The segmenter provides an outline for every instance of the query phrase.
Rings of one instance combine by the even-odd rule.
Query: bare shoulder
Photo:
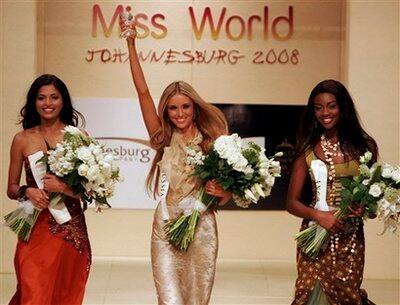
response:
[[[11,146],[11,156],[23,156],[23,151],[24,153],[25,148],[29,142],[29,139],[25,131],[20,131],[14,135]]]
[[[22,146],[26,144],[31,140],[34,138],[34,134],[33,130],[29,129],[28,130],[24,130],[19,132],[14,135],[13,141],[13,145]]]
[[[21,151],[24,156],[26,156],[40,150],[46,151],[46,147],[44,139],[42,135],[38,131],[35,127],[34,127],[17,133],[14,137],[13,144],[13,148]]]

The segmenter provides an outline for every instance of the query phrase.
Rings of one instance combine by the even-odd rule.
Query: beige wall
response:
[[[0,1],[1,13],[0,25],[1,47],[0,55],[1,65],[0,91],[1,127],[1,148],[0,152],[1,156],[0,169],[1,184],[0,185],[1,211],[0,216],[2,217],[6,211],[11,211],[15,206],[15,201],[8,200],[6,195],[8,166],[9,160],[9,148],[14,134],[18,131],[20,127],[16,125],[18,113],[23,104],[28,84],[32,82],[36,74],[36,1]],[[12,257],[15,246],[15,235],[5,228],[0,228],[0,272],[8,272],[12,270]],[[20,21],[23,16],[23,22]]]
[[[392,164],[400,164],[400,149],[399,145],[400,137],[399,110],[399,75],[400,71],[399,60],[399,1],[349,1],[347,8],[347,19],[348,29],[346,39],[347,68],[345,76],[350,91],[356,103],[361,118],[367,131],[377,140],[379,146],[381,159]],[[376,235],[379,231],[379,223],[371,220],[366,227],[366,276],[383,276],[400,277],[399,259],[400,241],[398,237],[388,234],[384,238]]]
[[[346,9],[348,30],[347,34],[343,61],[348,63],[348,67],[342,67],[342,72],[355,99],[365,126],[378,141],[381,149],[382,158],[391,162],[400,163],[399,152],[399,127],[398,56],[398,2],[372,3],[368,7],[359,2],[350,2]],[[14,123],[28,85],[32,80],[36,67],[35,54],[41,54],[41,47],[36,46],[36,20],[35,2],[12,3],[1,2],[2,8],[1,33],[3,38],[1,48],[2,52],[1,89],[1,134],[1,180],[2,215],[16,204],[7,199],[5,193],[8,162],[8,149],[13,135],[18,129]],[[220,246],[219,258],[237,258],[278,260],[295,262],[295,245],[292,235],[297,231],[300,220],[284,212],[220,211],[218,215]],[[140,210],[111,210],[99,215],[90,210],[86,213],[94,256],[113,256],[136,257],[149,255],[152,211]],[[389,234],[382,237],[376,235],[382,229],[378,221],[369,221],[366,225],[367,246],[365,275],[369,278],[398,278],[399,239]],[[12,272],[12,256],[15,245],[15,236],[4,228],[1,232],[1,272]],[[17,22],[14,17],[22,14],[26,17],[24,25]],[[371,33],[371,26],[367,23],[372,17],[374,21],[375,30]],[[41,68],[44,64],[43,60],[39,58],[38,62]],[[66,83],[70,84],[68,73]]]

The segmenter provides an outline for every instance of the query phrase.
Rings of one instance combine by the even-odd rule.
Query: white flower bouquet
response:
[[[171,242],[182,251],[186,251],[193,240],[195,229],[200,217],[201,213],[208,209],[215,207],[219,199],[205,193],[204,185],[209,180],[215,179],[220,184],[223,189],[231,192],[236,205],[246,208],[251,202],[256,203],[261,197],[265,197],[269,195],[274,184],[275,178],[280,176],[280,163],[272,158],[265,157],[265,149],[260,147],[254,143],[251,143],[245,148],[240,137],[236,134],[221,136],[215,141],[210,152],[206,155],[189,147],[187,149],[187,164],[194,167],[194,175],[200,179],[203,185],[195,198],[187,199],[183,200],[180,205],[184,212],[181,216],[176,219],[169,221],[164,228]],[[274,156],[281,156],[281,154],[277,154]]]
[[[388,164],[382,165],[378,163],[374,163],[370,168],[367,164],[371,161],[372,155],[370,152],[366,152],[360,159],[359,174],[351,179],[345,178],[341,179],[342,186],[340,208],[336,211],[335,216],[349,222],[359,221],[360,218],[348,217],[351,213],[349,207],[360,206],[364,206],[364,213],[362,218],[370,218],[376,215],[384,222],[384,230],[382,234],[388,229],[392,232],[396,231],[400,222],[400,166],[394,167]],[[324,247],[330,236],[330,232],[314,222],[310,227],[296,234],[295,238],[304,253],[312,258],[316,258]]]
[[[71,188],[74,194],[79,196],[84,208],[94,200],[96,203],[96,207],[103,206],[109,206],[107,199],[112,196],[117,182],[122,181],[119,172],[119,168],[116,163],[116,159],[113,155],[106,153],[102,146],[93,138],[87,136],[77,128],[72,126],[67,126],[63,130],[64,134],[62,143],[58,143],[55,148],[49,148],[47,154],[43,155],[36,163],[42,163],[47,167],[47,171],[57,176]],[[28,201],[21,207],[5,216],[5,223],[23,240],[29,240],[31,230],[41,210],[33,207],[32,203]],[[68,211],[65,206],[64,202],[66,198],[65,194],[51,193],[49,195],[50,201],[49,210],[55,218],[58,223],[63,223],[71,219]],[[42,179],[34,179],[38,182]]]

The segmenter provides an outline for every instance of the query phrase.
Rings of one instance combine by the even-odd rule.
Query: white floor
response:
[[[295,275],[295,265],[279,262],[249,261],[219,260],[217,269],[216,278],[211,301],[212,305],[233,304],[290,304],[292,298]],[[155,292],[152,277],[149,259],[95,259],[92,268],[84,303],[93,305],[106,304],[156,304]],[[392,280],[383,280],[365,279],[363,285],[367,289],[370,299],[380,305],[400,305],[400,281]],[[0,304],[6,304],[15,290],[15,274],[0,274]]]

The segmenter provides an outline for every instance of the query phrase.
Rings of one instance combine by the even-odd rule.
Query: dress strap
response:
[[[311,164],[313,160],[317,159],[313,151],[313,148],[312,147],[308,148],[305,152],[305,157],[308,168],[310,168]]]

